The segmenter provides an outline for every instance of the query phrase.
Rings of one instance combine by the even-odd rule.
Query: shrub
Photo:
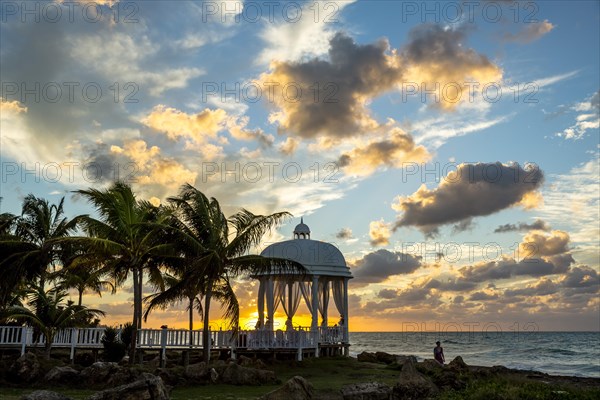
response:
[[[119,339],[117,329],[111,327],[107,327],[101,340],[104,348],[103,354],[103,358],[105,361],[118,362],[125,356],[126,352],[126,345]]]

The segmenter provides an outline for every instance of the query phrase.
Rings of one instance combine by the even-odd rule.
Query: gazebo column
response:
[[[311,292],[312,296],[312,314],[311,329],[311,333],[313,337],[315,348],[315,356],[318,357],[319,355],[319,350],[318,346],[319,338],[318,322],[319,306],[319,289],[319,278],[317,275],[313,275],[312,284],[312,288]]]
[[[343,282],[344,300],[344,313],[343,317],[344,323],[343,327],[344,331],[344,335],[343,339],[344,343],[349,343],[349,318],[348,285],[349,279],[344,277]],[[344,349],[344,355],[347,356],[349,355],[349,347],[345,346]]]

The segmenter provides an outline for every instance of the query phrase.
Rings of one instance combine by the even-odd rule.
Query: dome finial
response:
[[[301,217],[301,222],[295,228],[293,233],[294,235],[294,239],[310,239],[310,229],[303,221],[303,217]]]

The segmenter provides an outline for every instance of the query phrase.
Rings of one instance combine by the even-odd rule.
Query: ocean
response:
[[[461,356],[468,365],[492,366],[501,365],[512,368],[538,371],[550,374],[600,378],[600,332],[533,332],[527,333],[499,332],[350,332],[350,354],[355,356],[363,351],[373,352],[380,351],[402,355],[415,355],[419,361],[433,357],[433,349],[437,340],[441,341],[447,363],[457,356]]]

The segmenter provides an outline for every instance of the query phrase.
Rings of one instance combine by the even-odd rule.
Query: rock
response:
[[[456,356],[448,365],[448,367],[453,370],[458,371],[465,371],[469,370],[467,365],[463,360],[461,356]]]
[[[127,384],[135,381],[140,378],[140,371],[136,369],[133,369],[125,367],[119,367],[111,373],[106,383],[109,387],[113,387]]]
[[[9,376],[14,380],[18,382],[25,383],[33,382],[38,379],[42,372],[41,367],[36,355],[33,353],[25,353],[15,361],[12,365],[9,370]]]
[[[252,359],[246,356],[242,355],[241,354],[238,358],[237,363],[245,367],[251,367],[254,363]]]
[[[357,355],[357,360],[360,362],[366,362],[377,363],[378,361],[377,357],[374,352],[373,354],[368,352],[364,351],[363,352]]]
[[[397,356],[384,352],[376,352],[375,355],[377,361],[383,363],[387,364],[391,364],[395,362]]]
[[[260,398],[262,400],[307,400],[312,399],[314,391],[313,385],[301,376],[294,376],[284,384],[284,385],[277,389],[268,393]]]
[[[362,383],[346,385],[342,387],[341,392],[344,400],[389,400],[393,389],[383,383],[371,382],[369,383]]]
[[[418,364],[418,368],[423,371],[428,372],[433,372],[441,370],[444,367],[441,365],[436,361],[432,359],[428,359]]]
[[[187,379],[198,381],[204,381],[208,377],[209,371],[207,367],[205,362],[201,362],[196,364],[191,364],[186,367],[185,366],[184,377]]]
[[[101,385],[106,384],[111,376],[123,368],[114,362],[95,362],[95,363],[81,371],[80,375],[82,380],[89,385]]]
[[[259,369],[268,369],[268,367],[265,363],[265,362],[260,359],[256,359],[254,363],[253,367]]]
[[[75,383],[78,378],[80,374],[78,371],[68,366],[63,367],[54,367],[45,375],[44,380],[48,382],[64,384],[69,383]]]
[[[143,373],[140,379],[132,383],[105,390],[97,393],[87,398],[87,400],[169,400],[169,395],[167,390],[163,383],[161,378],[147,373]]]
[[[500,365],[496,365],[498,366],[492,366],[489,370],[490,373],[493,374],[505,374],[510,372],[510,368],[509,370],[507,367]]]
[[[396,355],[395,358],[394,362],[392,364],[396,365],[401,367],[408,359],[412,360],[416,365],[417,361],[417,360],[415,356],[409,355]]]
[[[262,370],[244,367],[233,362],[224,369],[221,375],[221,382],[236,385],[257,385],[275,383],[277,380],[274,371]]]
[[[426,398],[435,395],[438,391],[438,389],[434,383],[426,377],[417,371],[414,361],[412,359],[408,359],[404,364],[400,372],[399,381],[393,388],[393,392],[394,398],[401,399],[417,399]]]
[[[210,380],[212,383],[216,383],[218,381],[219,375],[217,371],[213,368],[211,368],[209,372],[210,376]]]
[[[448,368],[444,368],[432,377],[433,380],[436,385],[441,388],[448,388],[456,390],[461,390],[465,388],[467,384],[461,377],[459,372],[455,370]]]
[[[39,390],[23,396],[19,400],[70,400],[72,399],[61,394],[55,392],[44,390]]]
[[[154,372],[154,374],[162,379],[164,384],[171,386],[175,386],[181,383],[185,383],[185,379],[175,372],[173,370],[165,368],[157,368]]]

